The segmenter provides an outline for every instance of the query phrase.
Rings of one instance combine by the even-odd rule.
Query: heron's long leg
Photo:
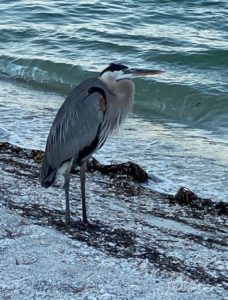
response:
[[[66,207],[65,216],[66,224],[70,225],[70,210],[69,195],[70,179],[70,172],[66,172],[64,176],[65,176],[65,185],[64,183],[65,195]]]
[[[80,173],[81,192],[82,202],[82,215],[83,221],[84,223],[88,223],[87,216],[86,208],[86,204],[85,187],[85,173],[87,165],[87,161],[84,161],[81,166]]]

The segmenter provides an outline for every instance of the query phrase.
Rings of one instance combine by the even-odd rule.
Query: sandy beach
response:
[[[0,148],[1,153],[0,160],[1,175],[0,180],[1,238],[0,249],[0,299],[7,299],[207,299],[225,299],[228,281],[227,274],[227,204],[203,199],[199,201],[190,195],[184,202],[170,195],[156,193],[143,187],[127,175],[118,173],[105,175],[91,168],[87,176],[87,186],[89,217],[94,227],[87,227],[81,223],[81,208],[77,173],[72,175],[71,203],[74,223],[70,228],[64,225],[64,191],[59,187],[54,187],[47,190],[40,187],[38,177],[42,152],[23,149],[7,143],[1,143]]]

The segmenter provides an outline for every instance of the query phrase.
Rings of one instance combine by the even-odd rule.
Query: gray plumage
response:
[[[40,181],[42,186],[47,188],[54,183],[59,173],[63,173],[65,177],[66,211],[66,222],[70,223],[69,195],[70,173],[72,165],[81,167],[81,174],[80,172],[83,213],[83,221],[87,222],[85,198],[85,172],[87,159],[103,145],[108,137],[124,120],[129,112],[132,108],[134,95],[134,85],[131,79],[131,73],[137,71],[139,75],[139,70],[133,69],[128,69],[126,66],[118,64],[112,64],[102,72],[98,78],[91,78],[84,81],[73,89],[60,108],[54,120],[47,139],[46,148],[40,175]]]
[[[99,127],[104,121],[104,115],[98,108],[99,95],[97,91],[87,96],[87,90],[93,86],[99,87],[107,90],[100,80],[91,78],[78,85],[68,96],[60,108],[55,118],[48,136],[43,164],[42,166],[40,179],[43,186],[52,184],[58,170],[64,162],[70,161],[74,156],[74,162],[77,162],[79,153],[87,146],[91,145],[91,144],[97,136]]]

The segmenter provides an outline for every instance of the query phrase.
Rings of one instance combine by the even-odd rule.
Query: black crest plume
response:
[[[112,71],[111,72],[115,71],[119,71],[124,69],[128,69],[128,67],[122,64],[111,63],[111,64],[100,73],[100,76],[104,73],[108,71]]]

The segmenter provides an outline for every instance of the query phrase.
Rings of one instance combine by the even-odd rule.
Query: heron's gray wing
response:
[[[65,101],[59,110],[56,116],[50,131],[47,142],[45,154],[47,163],[54,169],[60,167],[62,163],[73,158],[76,160],[80,158],[79,156],[82,155],[91,154],[88,152],[96,149],[94,149],[97,139],[98,139],[99,129],[103,121],[105,107],[101,106],[105,104],[105,93],[103,84],[98,79],[89,79],[84,82],[75,88],[66,99]]]

